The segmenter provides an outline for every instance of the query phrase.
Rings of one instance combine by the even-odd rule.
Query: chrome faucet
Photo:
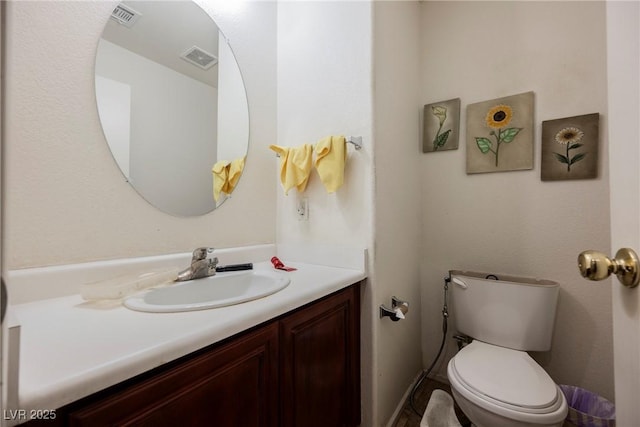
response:
[[[210,258],[207,256],[214,251],[214,248],[206,247],[201,247],[194,250],[192,255],[191,266],[178,274],[176,281],[187,281],[212,276],[216,274],[216,267],[218,263],[218,257]]]

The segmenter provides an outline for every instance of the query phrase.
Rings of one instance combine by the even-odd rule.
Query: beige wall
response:
[[[250,147],[245,172],[232,198],[222,208],[202,217],[178,218],[160,212],[145,202],[125,181],[110,154],[101,129],[95,104],[94,83],[94,58],[98,40],[115,2],[28,2],[7,3],[7,34],[5,166],[4,196],[6,219],[3,235],[7,268],[11,269],[124,257],[186,252],[198,246],[230,247],[275,242],[275,187],[272,180],[274,169],[273,159],[266,147],[276,141],[276,3],[256,2],[235,14],[215,10],[213,2],[201,1],[202,5],[214,15],[221,29],[230,40],[243,73],[250,103]]]
[[[461,137],[465,137],[465,106],[472,103],[529,91],[535,92],[535,147],[534,170],[528,171],[475,175],[465,175],[465,143],[458,150],[420,155],[424,248],[422,267],[423,295],[424,365],[430,363],[439,345],[443,278],[449,269],[465,269],[544,278],[559,281],[561,288],[552,352],[534,355],[558,383],[578,385],[613,399],[610,281],[596,283],[584,281],[577,272],[576,255],[586,249],[610,250],[607,133],[605,11],[603,2],[426,2],[422,4],[422,104],[461,97]],[[593,180],[546,182],[540,181],[540,133],[542,121],[596,112],[601,113],[599,177]],[[454,353],[453,344],[440,366],[440,374],[445,374],[446,362]]]
[[[357,151],[349,144],[344,184],[336,193],[328,194],[313,169],[306,191],[301,195],[293,188],[286,196],[275,176],[271,182],[277,187],[277,243],[282,244],[304,244],[371,248],[373,220],[373,167],[374,143],[372,133],[372,83],[371,58],[372,5],[368,2],[279,2],[278,10],[278,144],[293,147],[306,143],[314,143],[327,135],[363,136],[363,148]],[[373,271],[373,252],[369,250],[370,277],[362,291],[362,426],[378,425],[379,407],[377,397],[389,382],[386,378],[380,381],[375,367],[379,353],[375,345],[377,318],[376,284]],[[302,198],[307,198],[309,209],[309,221],[297,221],[296,204]],[[271,160],[274,167],[279,163],[273,152]]]
[[[420,191],[420,166],[418,153],[419,123],[419,112],[416,106],[420,102],[419,83],[420,34],[419,29],[420,10],[418,2],[374,2],[374,83],[375,179],[374,275],[376,304],[390,305],[392,295],[410,302],[410,310],[404,321],[393,322],[388,319],[374,319],[375,340],[377,391],[378,425],[386,425],[407,389],[421,369],[421,334],[420,266],[423,261],[420,251],[422,241]]]

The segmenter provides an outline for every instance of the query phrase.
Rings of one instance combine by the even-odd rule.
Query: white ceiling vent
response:
[[[193,46],[182,53],[181,58],[203,69],[208,69],[217,63],[217,57],[214,55],[196,46]]]
[[[111,19],[113,19],[119,23],[127,27],[131,28],[140,17],[141,15],[140,13],[130,7],[123,4],[119,4],[112,12]]]

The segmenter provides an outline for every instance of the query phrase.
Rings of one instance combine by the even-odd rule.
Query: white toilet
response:
[[[559,286],[555,281],[533,280],[505,276],[496,281],[494,275],[486,279],[484,274],[456,271],[451,271],[452,315],[457,331],[474,339],[450,360],[447,371],[454,400],[476,427],[523,427],[562,426],[568,410],[567,403],[562,392],[545,371],[525,351],[546,351],[550,350]]]

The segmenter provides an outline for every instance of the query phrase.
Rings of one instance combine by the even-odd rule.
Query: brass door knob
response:
[[[578,258],[578,265],[581,275],[587,279],[596,281],[605,279],[612,273],[616,274],[617,278],[624,286],[631,287],[636,287],[640,281],[639,261],[637,255],[632,249],[626,248],[618,250],[614,259],[610,259],[603,253],[591,250],[583,251]]]

